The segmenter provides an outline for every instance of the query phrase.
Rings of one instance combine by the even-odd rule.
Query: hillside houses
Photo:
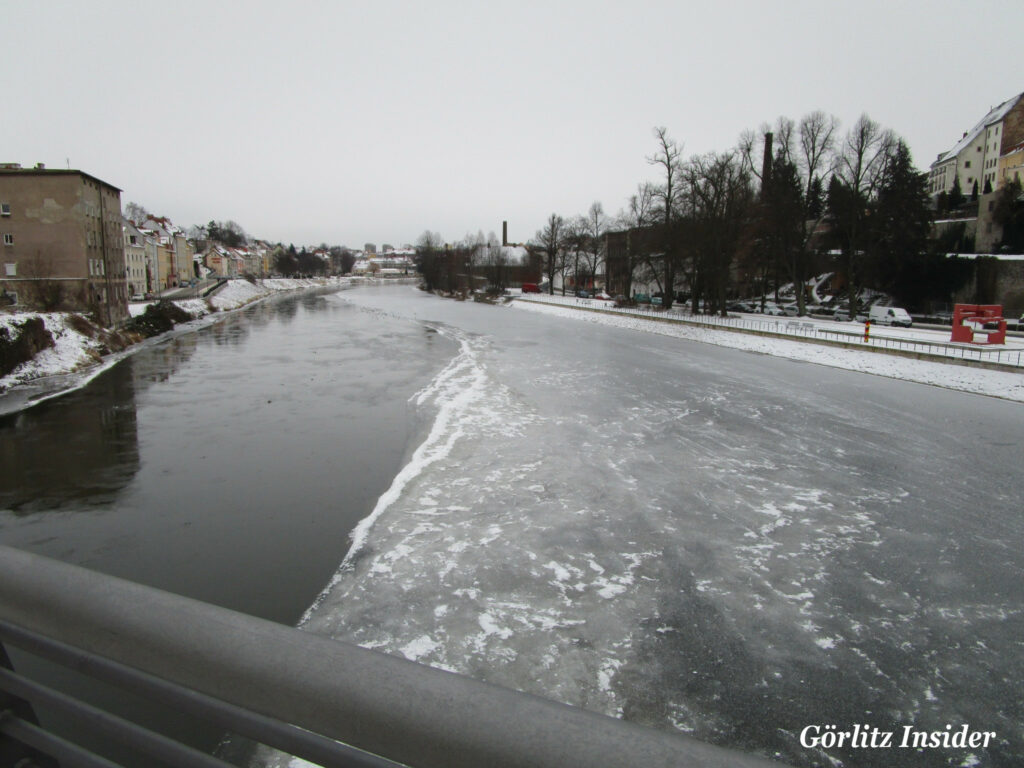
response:
[[[157,256],[155,290],[163,290],[187,284],[196,278],[193,256],[195,252],[193,245],[187,238],[185,232],[165,217],[149,217],[137,225],[142,233],[152,238],[156,245]]]
[[[250,246],[244,247],[230,247],[215,243],[208,246],[206,250],[200,254],[201,270],[201,277],[232,278],[250,276],[262,278],[272,275],[272,249],[270,245],[261,241],[257,241]]]
[[[997,252],[1004,235],[1003,229],[994,216],[997,200],[1008,184],[1024,184],[1024,92],[992,108],[948,151],[940,154],[931,165],[928,177],[929,191],[938,211],[933,232],[937,236],[953,232],[959,233],[959,241],[966,245],[966,249],[982,255]],[[957,189],[964,201],[956,206]]]

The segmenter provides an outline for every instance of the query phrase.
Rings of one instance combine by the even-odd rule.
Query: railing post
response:
[[[0,689],[0,766],[17,766],[22,765],[28,768],[60,768],[56,760],[8,736],[5,730],[6,721],[16,719],[35,725],[40,724],[29,702],[15,697],[6,691]],[[0,644],[0,668],[13,671],[13,666],[1,641]]]

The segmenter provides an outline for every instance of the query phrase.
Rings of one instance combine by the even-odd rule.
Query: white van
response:
[[[911,327],[912,323],[912,319],[905,309],[898,307],[876,306],[870,307],[869,320],[873,323],[896,326]]]

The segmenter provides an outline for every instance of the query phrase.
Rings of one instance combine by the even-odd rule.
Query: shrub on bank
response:
[[[133,318],[127,326],[128,330],[138,333],[146,338],[156,336],[171,330],[176,324],[192,320],[192,316],[171,301],[163,300],[148,306],[143,314]]]
[[[55,346],[55,340],[40,317],[32,317],[20,323],[15,323],[10,327],[0,327],[0,376],[5,376],[23,363],[27,362],[40,352]]]

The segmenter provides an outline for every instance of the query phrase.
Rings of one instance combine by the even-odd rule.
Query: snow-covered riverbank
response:
[[[947,363],[896,356],[876,351],[853,349],[809,343],[797,337],[788,339],[665,322],[634,314],[581,311],[572,298],[560,301],[545,296],[543,301],[531,300],[517,300],[510,305],[517,309],[556,315],[572,319],[659,334],[774,356],[905,380],[1017,401],[1024,402],[1024,374],[957,365],[955,359]],[[896,329],[883,329],[887,333],[900,332]]]

